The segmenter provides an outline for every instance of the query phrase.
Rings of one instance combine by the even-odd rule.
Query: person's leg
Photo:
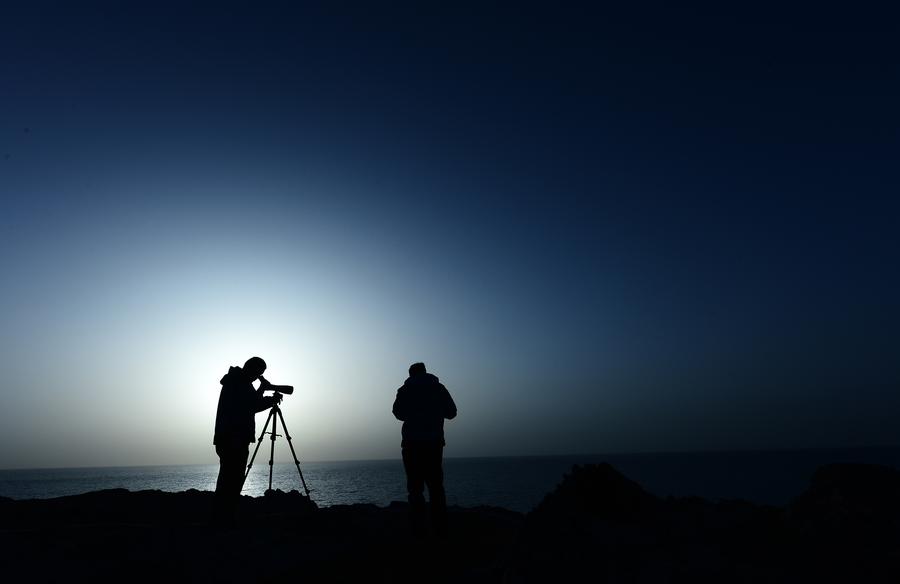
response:
[[[442,455],[443,447],[439,444],[428,446],[423,455],[423,464],[425,473],[424,478],[428,487],[431,511],[432,522],[435,533],[439,535],[445,535],[447,527],[446,508],[446,496],[443,484]]]
[[[421,450],[418,446],[412,447],[407,446],[402,449],[402,456],[407,478],[407,487],[411,527],[414,534],[421,535],[424,531],[424,515],[425,499],[424,495],[425,481],[422,462]]]
[[[229,482],[231,515],[236,521],[238,507],[244,480],[244,475],[249,454],[248,445],[243,445],[235,448]]]
[[[229,525],[235,522],[237,505],[239,501],[248,455],[248,448],[244,445],[217,445],[216,450],[220,460],[220,466],[215,495],[215,522],[222,525]]]
[[[220,525],[226,523],[227,510],[228,506],[228,490],[230,462],[231,462],[228,449],[218,443],[215,447],[219,460],[219,470],[214,497],[213,514],[213,523]]]

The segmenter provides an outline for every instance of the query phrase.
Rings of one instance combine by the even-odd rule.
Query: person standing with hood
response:
[[[448,391],[437,377],[427,372],[424,364],[420,362],[409,366],[409,376],[398,390],[393,406],[393,415],[402,422],[402,457],[407,478],[408,499],[410,506],[410,517],[414,535],[424,535],[424,489],[427,484],[430,501],[432,523],[435,533],[441,536],[446,535],[446,498],[443,484],[442,455],[445,444],[443,428],[444,419],[454,419],[458,410]]]
[[[214,443],[220,466],[214,500],[214,523],[219,526],[234,525],[237,505],[239,501],[249,454],[249,444],[255,441],[255,414],[280,402],[281,394],[268,397],[263,397],[264,385],[255,390],[252,384],[266,371],[266,362],[261,357],[250,357],[242,367],[232,366],[222,379],[215,426]]]

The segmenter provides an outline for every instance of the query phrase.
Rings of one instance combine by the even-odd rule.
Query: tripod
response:
[[[287,439],[304,491],[308,498],[310,491],[305,482],[292,442],[281,411],[276,402],[271,408],[265,424],[257,442],[257,445],[247,467],[245,475],[245,482],[258,452],[267,429],[270,422],[272,423],[272,431],[269,432],[271,441],[269,465],[269,484],[267,492],[272,490],[274,450],[276,437],[281,435],[277,433],[277,427],[278,419],[281,418],[281,424],[284,430],[284,435]]]

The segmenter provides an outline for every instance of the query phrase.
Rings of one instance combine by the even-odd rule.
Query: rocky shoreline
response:
[[[895,468],[871,465],[830,465],[818,469],[808,489],[785,507],[762,506],[743,501],[712,501],[696,498],[659,498],[650,494],[606,464],[574,467],[531,513],[522,514],[494,507],[450,508],[450,533],[446,539],[413,539],[408,532],[406,504],[317,507],[297,491],[242,499],[240,527],[218,531],[208,525],[213,493],[193,490],[180,492],[110,490],[45,500],[0,500],[0,552],[4,565],[31,581],[140,580],[159,579],[208,582],[333,581],[543,582],[552,581],[625,582],[900,582],[900,473]]]

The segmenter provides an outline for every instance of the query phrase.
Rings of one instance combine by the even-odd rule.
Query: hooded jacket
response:
[[[445,445],[443,430],[444,419],[453,419],[457,414],[457,408],[448,391],[435,375],[424,373],[408,377],[398,391],[393,406],[393,415],[402,422],[402,446],[405,447],[415,442],[438,442]]]
[[[214,441],[214,445],[244,445],[255,441],[255,414],[270,407],[274,404],[274,397],[263,397],[263,389],[254,389],[241,368],[233,365],[221,380],[222,387],[219,398],[216,419]]]

